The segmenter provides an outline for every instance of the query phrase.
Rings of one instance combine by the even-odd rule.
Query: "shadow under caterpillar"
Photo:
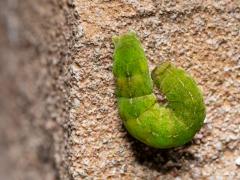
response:
[[[118,107],[120,116],[126,128],[131,135],[140,141],[152,147],[159,148],[169,148],[181,146],[191,140],[198,131],[202,127],[205,116],[205,107],[202,94],[193,78],[188,75],[184,70],[177,68],[169,62],[162,63],[153,70],[150,77],[146,56],[139,40],[134,32],[130,32],[119,36],[112,37],[115,47],[113,58],[114,58],[113,71],[116,81],[116,93],[118,100]],[[153,82],[161,92],[165,95],[168,102],[167,105],[159,104],[153,92]]]

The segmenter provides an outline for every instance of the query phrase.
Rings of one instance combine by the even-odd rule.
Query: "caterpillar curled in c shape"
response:
[[[161,64],[153,70],[150,77],[146,56],[139,40],[134,32],[130,32],[119,36],[113,37],[114,46],[115,44],[113,71],[116,81],[116,93],[118,101],[118,107],[120,116],[126,128],[131,135],[140,141],[150,146],[157,148],[169,148],[181,146],[191,140],[200,129],[203,123],[205,116],[205,107],[202,94],[195,81],[183,70],[167,62]],[[158,103],[156,97],[153,93],[153,82],[157,87],[166,97],[167,101],[167,105]]]

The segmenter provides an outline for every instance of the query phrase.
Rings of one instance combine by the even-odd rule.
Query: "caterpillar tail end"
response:
[[[118,38],[120,37],[115,35],[112,37],[112,41],[115,47],[116,47],[118,43],[120,38]]]
[[[131,28],[127,34],[130,35],[137,37],[137,33],[133,30]]]
[[[165,73],[166,70],[172,66],[174,66],[169,62],[171,61],[167,61],[165,62],[164,62],[160,64],[156,67],[154,69],[151,74],[152,79],[154,80],[159,76]]]

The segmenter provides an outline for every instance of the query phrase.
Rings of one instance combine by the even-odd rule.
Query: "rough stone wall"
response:
[[[20,23],[27,43],[22,50],[22,44],[17,56],[21,58],[13,67],[8,63],[9,70],[3,70],[12,73],[12,77],[17,81],[16,92],[24,92],[31,100],[27,112],[31,112],[31,117],[19,118],[25,122],[30,122],[40,130],[43,138],[48,133],[47,139],[51,139],[53,158],[52,172],[57,171],[55,178],[66,179],[80,179],[92,177],[98,178],[129,179],[135,178],[140,179],[206,179],[211,178],[240,179],[239,168],[236,161],[240,155],[239,147],[240,143],[240,53],[240,4],[238,0],[175,1],[137,0],[123,0],[105,1],[101,0],[35,1],[27,0],[19,5],[19,19],[15,20]],[[112,36],[130,30],[134,30],[138,33],[146,52],[151,69],[159,63],[165,60],[171,60],[174,64],[187,70],[197,81],[203,90],[207,109],[207,115],[203,128],[195,137],[192,142],[180,148],[167,150],[160,150],[149,148],[135,140],[127,134],[118,115],[116,103],[114,81],[112,73],[112,60],[113,46],[111,40]],[[37,136],[31,127],[31,136]],[[23,72],[15,72],[20,68],[24,68]],[[24,52],[27,49],[34,54]],[[45,140],[38,144],[45,145]],[[36,77],[32,77],[33,73],[37,73]],[[15,78],[15,73],[20,75]],[[9,82],[4,78],[4,83]]]
[[[1,84],[0,93],[0,179],[36,180],[45,179],[58,179],[61,175],[62,179],[69,179],[67,167],[67,163],[63,163],[65,159],[64,141],[65,142],[63,133],[64,129],[64,123],[68,118],[67,108],[68,109],[66,94],[68,88],[65,84],[66,64],[71,60],[68,60],[69,48],[67,38],[69,35],[71,25],[68,25],[68,15],[70,11],[65,1],[51,0],[52,1],[45,0],[37,1],[27,0],[23,2],[19,0],[5,0],[0,2],[0,80]]]

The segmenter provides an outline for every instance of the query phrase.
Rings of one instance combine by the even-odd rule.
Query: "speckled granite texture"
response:
[[[42,3],[40,11],[34,2],[29,0],[24,2],[43,16],[38,17],[40,22],[33,22],[35,15],[28,17],[23,16],[24,20],[31,20],[28,27],[42,53],[36,55],[44,62],[41,67],[46,70],[48,81],[41,80],[39,84],[45,85],[46,81],[49,85],[45,104],[48,110],[44,119],[48,125],[46,129],[52,134],[55,153],[56,170],[61,179],[106,179],[175,179],[240,179],[240,168],[237,161],[240,155],[240,26],[240,2],[236,0],[175,1],[139,0],[92,1],[82,0],[57,1],[58,3],[48,4],[47,10]],[[203,90],[207,109],[207,116],[203,127],[191,142],[185,146],[177,149],[163,150],[152,149],[138,142],[127,134],[118,115],[116,103],[114,80],[112,72],[112,61],[113,45],[111,41],[112,36],[130,30],[136,30],[142,42],[148,58],[151,69],[159,63],[165,60],[170,60],[176,65],[185,69],[193,76]]]

